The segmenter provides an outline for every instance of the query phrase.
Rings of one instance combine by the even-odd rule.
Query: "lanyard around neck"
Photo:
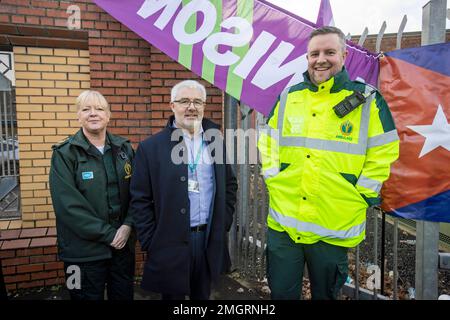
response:
[[[202,136],[201,145],[198,151],[197,152],[195,159],[193,159],[194,161],[194,163],[188,163],[188,167],[191,173],[193,173],[195,172],[199,161],[204,147],[204,143],[203,138]],[[195,147],[194,140],[193,139],[192,148],[192,152],[194,149],[194,145]],[[192,153],[193,155],[193,152]]]

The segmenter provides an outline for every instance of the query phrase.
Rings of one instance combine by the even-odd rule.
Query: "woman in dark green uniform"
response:
[[[126,139],[108,132],[107,127],[110,117],[110,111],[107,101],[99,92],[88,90],[81,93],[76,101],[78,119],[81,125],[80,131],[53,147],[50,175],[50,188],[56,220],[59,259],[65,262],[66,284],[73,300],[103,300],[106,287],[108,299],[115,300],[133,300],[133,290],[135,259],[134,254],[135,238],[132,233],[132,218],[128,215],[129,193],[129,183],[131,175],[131,164],[134,154],[130,142]]]

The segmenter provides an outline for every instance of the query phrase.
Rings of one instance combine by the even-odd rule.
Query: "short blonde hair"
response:
[[[105,110],[109,111],[109,105],[107,101],[103,95],[99,92],[94,90],[85,90],[77,97],[76,102],[77,110],[79,110],[83,107],[90,104],[94,104],[94,105],[103,107]]]

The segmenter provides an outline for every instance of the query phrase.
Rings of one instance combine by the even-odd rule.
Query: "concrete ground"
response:
[[[252,288],[250,283],[237,282],[231,275],[225,275],[220,277],[218,281],[212,289],[211,300],[265,300],[269,299],[268,295],[260,292],[258,289]],[[70,300],[68,290],[63,286],[56,286],[51,288],[37,288],[21,291],[8,298],[11,300]],[[161,295],[145,291],[136,284],[134,298],[136,300],[159,300]]]

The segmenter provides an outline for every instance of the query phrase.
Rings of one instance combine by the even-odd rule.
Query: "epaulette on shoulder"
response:
[[[369,88],[370,91],[376,90],[374,91],[379,92],[378,88],[377,88],[374,86],[370,84],[365,82],[361,79],[357,78],[358,79],[353,80],[354,82],[364,85]]]
[[[60,141],[54,145],[53,144],[52,149],[57,149],[63,146],[69,142],[70,140],[70,136],[69,136],[64,139]]]

